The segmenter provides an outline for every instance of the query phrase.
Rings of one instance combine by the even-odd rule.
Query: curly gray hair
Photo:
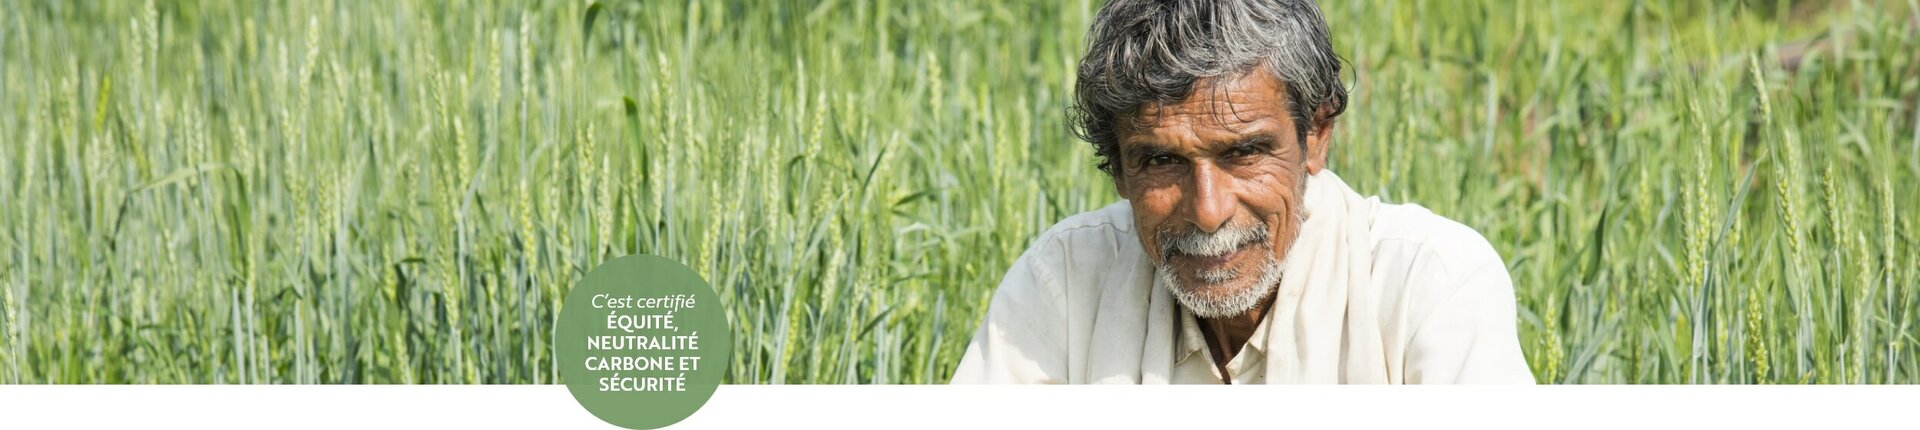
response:
[[[1192,94],[1200,81],[1222,82],[1261,68],[1285,84],[1289,109],[1303,146],[1308,131],[1326,126],[1346,109],[1347,91],[1339,78],[1342,60],[1332,52],[1329,30],[1320,11],[1311,0],[1114,0],[1101,8],[1090,26],[1088,51],[1078,65],[1074,107],[1069,111],[1076,135],[1093,144],[1100,159],[1099,169],[1117,178],[1120,173],[1113,161],[1118,155],[1117,122],[1135,119],[1143,108],[1179,102]]]

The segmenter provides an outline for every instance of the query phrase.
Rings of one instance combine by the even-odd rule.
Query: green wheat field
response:
[[[729,383],[945,383],[1005,269],[1052,222],[1117,200],[1088,145],[1072,138],[1065,121],[1075,63],[1097,1],[902,1],[90,1],[0,0],[0,371],[0,383],[556,383],[552,330],[559,302],[582,273],[613,257],[644,252],[684,261],[716,286],[735,330]],[[1325,5],[1355,98],[1337,133],[1332,167],[1358,189],[1392,202],[1416,202],[1482,231],[1505,258],[1518,290],[1520,340],[1541,383],[1920,383],[1920,132],[1920,1],[1371,1]]]

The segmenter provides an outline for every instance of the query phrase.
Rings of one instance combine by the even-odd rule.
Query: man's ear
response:
[[[1319,121],[1319,126],[1308,134],[1306,167],[1308,174],[1317,174],[1327,166],[1327,159],[1331,143],[1332,134],[1337,122],[1330,117]]]

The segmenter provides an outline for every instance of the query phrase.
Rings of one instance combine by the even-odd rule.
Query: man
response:
[[[1502,259],[1477,232],[1416,205],[1392,205],[1359,195],[1326,167],[1333,130],[1347,100],[1326,25],[1317,7],[1306,0],[1115,0],[1100,9],[1090,32],[1089,50],[1077,67],[1075,130],[1093,145],[1123,202],[1071,217],[1043,233],[1005,275],[952,381],[962,383],[1534,383],[1518,343],[1513,289]]]

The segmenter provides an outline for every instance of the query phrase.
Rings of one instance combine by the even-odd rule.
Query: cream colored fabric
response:
[[[1180,308],[1180,333],[1176,339],[1174,368],[1170,377],[1171,382],[1177,384],[1219,384],[1227,377],[1220,374],[1220,367],[1213,364],[1212,354],[1194,316]],[[1265,384],[1266,342],[1248,342],[1225,366],[1233,384]],[[1273,318],[1264,318],[1252,335],[1252,339],[1265,339]]]
[[[1304,199],[1308,218],[1288,255],[1277,299],[1258,332],[1228,367],[1237,383],[1533,383],[1518,342],[1513,289],[1503,262],[1485,239],[1471,229],[1414,205],[1391,205],[1358,195],[1330,170],[1310,177]],[[1202,340],[1184,332],[1185,312],[1156,277],[1133,229],[1130,205],[1124,201],[1068,218],[1043,233],[1006,273],[952,380],[957,383],[1221,383]]]

